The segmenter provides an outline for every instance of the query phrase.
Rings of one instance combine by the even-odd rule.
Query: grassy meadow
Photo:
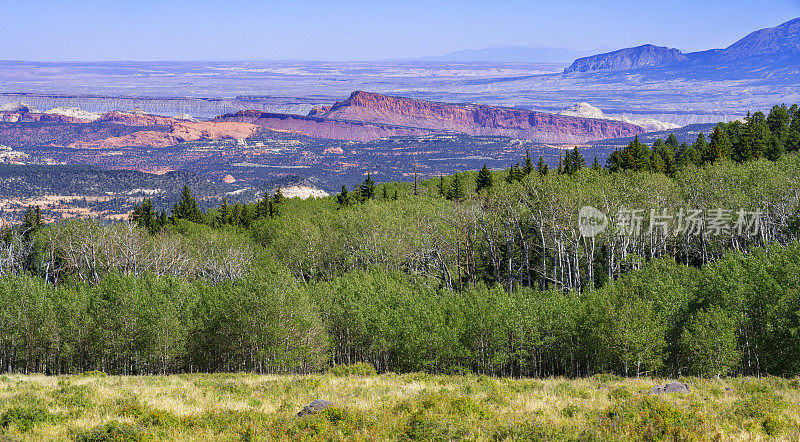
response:
[[[800,436],[800,380],[779,378],[681,379],[691,386],[692,393],[654,396],[641,393],[667,379],[625,379],[605,374],[583,379],[549,378],[544,380],[499,378],[469,375],[446,376],[417,373],[405,374],[359,375],[357,370],[341,370],[335,373],[313,375],[193,374],[162,376],[106,376],[99,372],[72,376],[0,375],[0,440],[73,440],[84,441],[125,440],[532,440],[798,440]],[[331,400],[336,406],[310,417],[296,418],[296,413],[307,403],[318,398]]]

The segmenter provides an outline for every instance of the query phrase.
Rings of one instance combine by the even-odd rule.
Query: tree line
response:
[[[192,372],[306,373],[321,370],[330,364],[371,363],[380,371],[490,374],[508,376],[586,376],[609,372],[627,376],[678,376],[763,375],[796,376],[800,371],[797,311],[800,307],[800,243],[752,249],[749,253],[730,252],[716,262],[698,269],[661,257],[592,292],[492,287],[483,284],[458,292],[430,284],[430,280],[382,268],[353,271],[329,281],[301,284],[280,265],[267,264],[236,280],[214,284],[149,274],[137,277],[109,274],[95,286],[82,283],[46,284],[43,279],[27,275],[0,277],[0,361],[5,372],[64,374],[96,370],[119,374],[162,374]]]

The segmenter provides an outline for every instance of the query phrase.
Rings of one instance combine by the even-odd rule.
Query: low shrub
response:
[[[374,434],[380,431],[377,428],[378,422],[373,419],[368,419],[362,412],[346,408],[333,406],[317,413],[300,419],[296,419],[285,428],[283,436],[295,440],[329,440],[348,439],[357,434],[368,432]]]
[[[28,405],[24,406],[15,406],[5,411],[0,417],[0,427],[6,429],[14,425],[19,431],[23,433],[28,431],[39,424],[54,421],[56,416],[50,413],[45,407],[37,405]]]
[[[77,377],[82,378],[106,377],[108,375],[107,374],[101,371],[94,370],[92,371],[88,371],[78,374]]]
[[[138,442],[144,440],[144,435],[141,429],[133,425],[116,421],[110,421],[105,424],[98,426],[79,434],[75,438],[77,442]]]
[[[351,376],[373,376],[377,375],[376,369],[370,364],[366,362],[357,363],[348,365],[343,364],[335,365],[327,371],[334,376],[342,377]]]
[[[590,379],[598,383],[604,383],[619,382],[625,379],[620,376],[608,373],[599,373],[594,375]]]
[[[688,440],[701,439],[704,431],[702,418],[696,413],[684,410],[669,402],[659,397],[651,396],[632,396],[616,400],[601,417],[601,432],[633,437],[638,440]]]
[[[567,418],[572,418],[580,413],[580,409],[578,406],[574,405],[568,405],[568,406],[563,409],[562,408],[561,415]]]
[[[94,407],[94,403],[91,399],[94,393],[94,389],[85,385],[64,385],[53,392],[53,396],[58,404],[68,408],[74,414],[79,414]]]
[[[735,414],[742,418],[759,419],[769,416],[786,408],[788,405],[782,396],[778,395],[771,391],[766,391],[762,392],[754,392],[746,395],[741,399],[737,400],[733,405],[733,409]]]
[[[779,418],[768,416],[763,419],[761,423],[763,431],[769,436],[776,436],[783,432],[785,425],[783,421]]]

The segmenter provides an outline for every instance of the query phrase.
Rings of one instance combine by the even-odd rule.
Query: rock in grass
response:
[[[306,405],[297,415],[299,417],[303,417],[315,414],[332,406],[333,406],[333,403],[329,401],[321,399],[317,399]]]
[[[649,394],[654,394],[677,393],[689,393],[690,389],[688,385],[677,381],[674,381],[662,386],[655,386],[649,390]]]

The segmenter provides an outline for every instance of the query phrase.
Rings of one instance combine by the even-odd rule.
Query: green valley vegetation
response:
[[[746,122],[719,126],[708,146],[739,124],[745,134],[712,161],[674,161],[674,171],[653,166],[673,142],[671,138],[648,147],[634,141],[621,163],[637,167],[589,167],[578,148],[569,150],[555,170],[527,156],[507,171],[469,171],[412,183],[377,183],[367,174],[361,184],[332,197],[304,200],[284,198],[279,190],[249,204],[227,204],[203,212],[188,186],[170,212],[145,200],[136,208],[129,222],[105,223],[77,219],[43,226],[33,207],[21,226],[3,229],[0,242],[0,363],[4,371],[63,375],[96,370],[111,374],[165,374],[199,372],[312,373],[343,364],[367,363],[380,372],[469,373],[512,377],[589,376],[604,372],[622,376],[796,376],[800,373],[798,336],[800,300],[800,155],[789,148],[798,109],[778,107],[791,115],[788,121],[777,109],[760,124],[756,113]],[[734,152],[760,152],[782,139],[782,154],[739,157]],[[586,235],[585,212],[602,226]]]

